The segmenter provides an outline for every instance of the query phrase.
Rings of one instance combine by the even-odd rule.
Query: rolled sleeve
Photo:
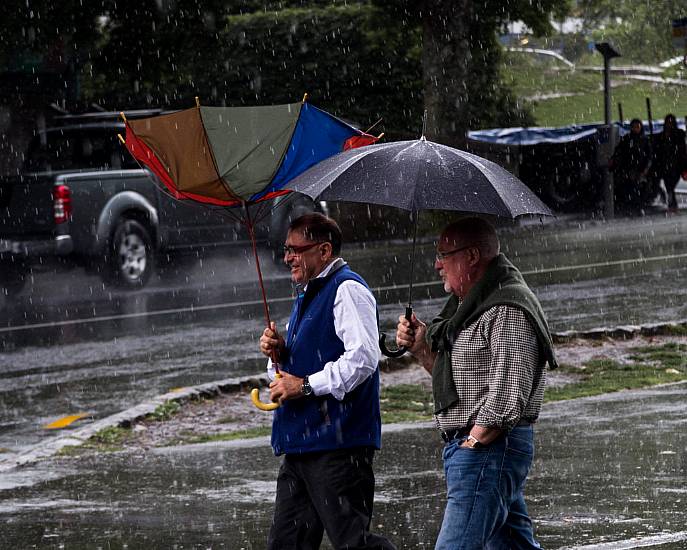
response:
[[[338,287],[333,309],[335,332],[344,344],[344,353],[336,360],[325,364],[323,370],[309,376],[309,381],[315,395],[330,394],[341,402],[346,394],[354,389],[375,372],[379,361],[378,332],[375,300],[369,289],[356,281],[345,281]]]

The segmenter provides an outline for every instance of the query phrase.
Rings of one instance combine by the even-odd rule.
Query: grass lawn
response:
[[[646,104],[646,97],[651,98],[652,116],[654,120],[663,119],[666,114],[670,112],[680,119],[687,115],[687,88],[660,85],[629,80],[627,84],[612,89],[612,118],[618,121],[617,103],[622,103],[624,119],[627,121],[632,118],[648,119]],[[604,116],[604,94],[600,91],[577,96],[563,97],[534,101],[529,104],[538,125],[545,126],[562,126],[575,123],[603,122]]]
[[[502,71],[502,77],[525,106],[530,108],[538,126],[561,126],[577,123],[603,122],[604,117],[603,74],[579,70],[571,71],[558,61],[515,53],[505,53]],[[624,119],[636,118],[647,119],[646,98],[651,98],[653,119],[661,119],[670,111],[680,119],[687,115],[687,87],[659,84],[623,79],[621,75],[612,75],[612,81],[620,85],[612,87],[612,118],[618,120],[617,103],[622,103]],[[526,99],[554,93],[574,93],[579,95],[547,99]]]
[[[632,363],[623,363],[606,359],[597,359],[589,361],[581,366],[560,365],[560,371],[574,376],[574,381],[563,386],[546,388],[545,402],[557,401],[614,392],[623,390],[644,388],[656,385],[687,380],[687,345],[672,343],[668,343],[660,346],[646,346],[632,348],[629,359]],[[430,421],[432,405],[429,393],[419,385],[404,385],[385,388],[382,392],[382,414],[383,422]]]

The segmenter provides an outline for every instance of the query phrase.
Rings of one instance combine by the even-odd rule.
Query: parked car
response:
[[[182,249],[236,244],[249,238],[244,228],[229,217],[223,207],[205,206],[173,199],[166,193],[149,171],[141,169],[116,138],[125,128],[110,114],[93,114],[76,117],[65,117],[62,124],[38,133],[28,147],[22,172],[18,175],[0,177],[0,290],[9,293],[20,291],[33,264],[55,258],[84,265],[99,272],[107,283],[127,288],[138,288],[146,284],[154,270],[159,254]],[[261,240],[276,246],[282,244],[287,225],[293,217],[314,209],[315,205],[307,197],[286,195],[275,200],[271,213],[255,231]]]

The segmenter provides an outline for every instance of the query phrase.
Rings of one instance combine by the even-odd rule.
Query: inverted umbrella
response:
[[[305,96],[302,102],[282,105],[247,107],[202,107],[197,99],[194,108],[148,118],[126,120],[126,139],[119,137],[135,159],[155,174],[167,192],[177,199],[241,209],[235,217],[248,231],[254,256],[262,298],[266,323],[270,327],[270,317],[256,245],[255,224],[268,214],[267,200],[291,192],[283,187],[291,179],[322,160],[341,151],[374,143],[376,138],[307,103]],[[258,210],[252,217],[248,206],[260,203]]]
[[[418,211],[432,209],[454,211],[464,213],[490,215],[511,219],[526,215],[553,216],[552,211],[520,180],[497,164],[476,155],[423,139],[376,144],[358,150],[346,151],[324,160],[292,180],[284,188],[305,194],[313,199],[367,203],[395,207],[411,211],[415,224],[410,269],[410,278],[406,318],[410,320],[412,313],[412,288]],[[385,334],[380,336],[380,347],[385,355],[397,357],[406,352],[404,348],[391,352],[385,346]]]

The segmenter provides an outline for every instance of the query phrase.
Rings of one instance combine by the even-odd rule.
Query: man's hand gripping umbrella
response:
[[[268,326],[264,331],[260,339],[260,348],[263,354],[270,357],[271,361],[276,373],[274,378],[280,378],[281,374],[279,370],[279,350],[284,348],[284,339],[276,332],[276,326],[274,322],[270,322]],[[279,407],[280,403],[276,402],[264,403],[260,401],[258,388],[254,388],[251,392],[251,400],[256,407],[264,411],[270,411]]]

